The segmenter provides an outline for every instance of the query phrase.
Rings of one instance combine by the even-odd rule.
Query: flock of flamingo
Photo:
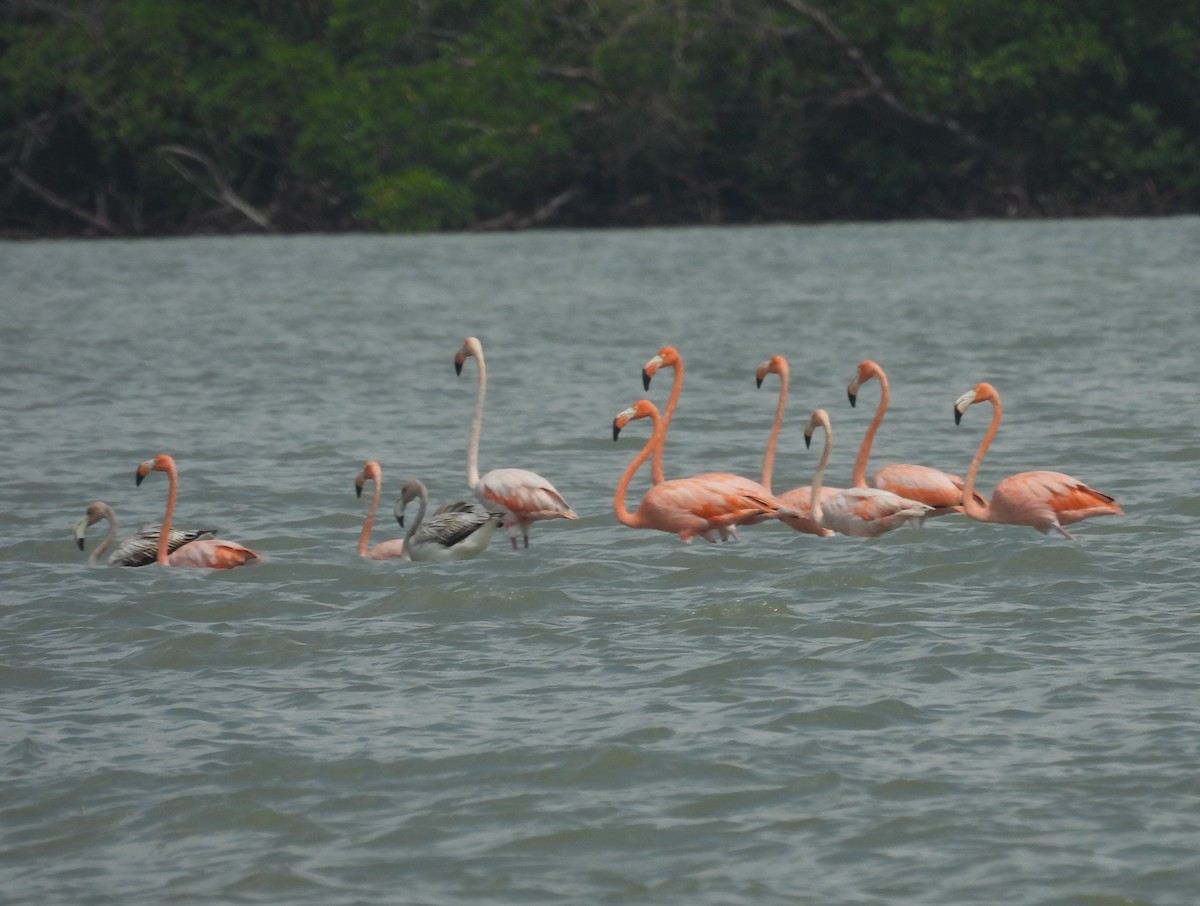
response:
[[[874,379],[880,384],[880,400],[859,449],[849,488],[826,487],[823,480],[833,441],[830,419],[825,409],[814,409],[803,435],[808,446],[818,428],[825,436],[812,484],[776,494],[772,491],[773,464],[788,394],[788,364],[781,355],[760,364],[755,375],[760,388],[768,373],[778,375],[779,395],[758,481],[728,472],[707,472],[685,478],[666,479],[663,464],[664,441],[682,389],[683,361],[677,349],[667,345],[646,363],[641,376],[646,391],[658,369],[669,368],[675,372],[665,411],[643,398],[617,415],[613,422],[614,442],[630,421],[649,418],[652,434],[619,479],[612,504],[617,520],[627,527],[676,533],[682,541],[739,539],[737,528],[774,518],[798,532],[816,535],[876,536],[907,523],[957,513],[978,521],[1028,526],[1076,540],[1064,526],[1095,516],[1124,514],[1115,500],[1068,475],[1052,471],[1028,471],[1009,476],[997,484],[989,500],[975,490],[980,465],[998,430],[1003,406],[997,389],[982,382],[958,398],[953,409],[956,425],[972,404],[992,403],[991,421],[964,478],[922,465],[890,464],[866,474],[872,446],[889,404],[890,388],[884,369],[870,359],[860,363],[847,391],[853,407],[864,384]],[[529,531],[534,521],[579,518],[547,478],[526,469],[505,468],[479,473],[478,452],[487,380],[482,344],[469,336],[453,357],[458,375],[469,357],[477,361],[477,389],[467,448],[467,482],[481,508],[462,500],[446,504],[427,517],[428,491],[419,480],[406,481],[393,513],[402,528],[409,503],[418,500],[418,510],[403,537],[369,545],[381,496],[382,472],[377,462],[367,461],[354,482],[359,497],[368,481],[374,488],[357,547],[358,557],[379,560],[453,560],[473,558],[486,549],[497,527],[506,527],[514,550],[529,546]],[[166,566],[223,569],[257,562],[263,557],[243,545],[215,537],[215,529],[181,530],[171,528],[179,482],[173,457],[161,453],[136,467],[137,485],[154,471],[168,474],[167,504],[161,525],[149,526],[123,541],[108,557],[108,564],[136,567],[156,563]],[[118,522],[111,507],[99,501],[90,504],[73,531],[80,551],[85,547],[86,528],[105,520],[109,531],[88,559],[96,564],[116,539]],[[635,511],[629,512],[625,500],[630,482],[648,458],[651,462],[651,484]]]

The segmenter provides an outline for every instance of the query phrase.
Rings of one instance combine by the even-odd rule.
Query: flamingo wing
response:
[[[788,491],[779,495],[779,499],[789,509],[798,515],[781,515],[779,520],[798,532],[825,537],[834,534],[832,530],[817,522],[812,515],[811,486],[802,486]],[[842,489],[823,487],[821,497],[823,504],[837,495]]]
[[[882,467],[871,476],[869,483],[871,487],[889,491],[903,498],[924,503],[936,508],[946,508],[947,512],[962,505],[964,483],[962,477],[924,466],[911,464],[891,464]]]
[[[1113,498],[1066,474],[1052,471],[1029,471],[1010,476],[999,483],[993,494],[992,507],[1019,524],[1031,525],[1044,532],[1058,525],[1066,525],[1097,515],[1123,515],[1123,511]]]
[[[155,562],[160,531],[160,525],[143,526],[138,533],[122,541],[109,557],[109,563],[113,565],[136,567],[146,566]],[[168,536],[168,552],[172,553],[185,545],[200,539],[210,539],[215,536],[217,529],[197,530],[181,530],[172,528]]]
[[[479,483],[473,490],[485,508],[502,510],[506,512],[505,524],[521,521],[556,518],[577,519],[577,514],[548,480],[534,472],[522,469],[495,469],[483,475]]]
[[[178,567],[224,569],[236,567],[255,562],[261,559],[260,555],[240,544],[210,537],[196,540],[182,546],[168,556],[169,566]]]
[[[900,497],[890,492],[873,488],[847,488],[823,504],[824,525],[843,534],[861,536],[875,536],[898,527],[911,519],[920,519],[927,515],[932,508],[926,504]]]

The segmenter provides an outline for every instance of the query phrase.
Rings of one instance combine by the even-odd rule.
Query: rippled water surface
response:
[[[1200,885],[1199,405],[1189,380],[1200,338],[1200,219],[1147,221],[933,224],[430,237],[324,237],[0,244],[0,758],[0,889],[6,902],[26,904],[413,903],[1194,904]],[[836,431],[829,480],[844,485],[879,389],[868,383],[851,409],[845,391],[859,359],[876,358],[891,376],[892,401],[872,462],[918,462],[963,472],[987,424],[985,406],[953,425],[953,400],[981,379],[1002,390],[1006,414],[980,483],[1033,467],[1064,470],[1119,498],[1128,515],[1078,524],[1079,541],[949,517],[874,539],[808,537],[769,523],[744,529],[742,543],[711,545],[618,526],[610,499],[617,480],[650,431],[638,421],[612,441],[612,417],[641,396],[665,401],[669,371],[642,391],[641,366],[665,343],[681,349],[688,373],[666,460],[671,476],[719,468],[757,476],[778,384],[755,388],[754,367],[775,353],[790,359],[793,388],[774,477],[777,490],[809,482],[817,457],[800,435],[812,407],[828,408]],[[364,459],[381,461],[388,501],[407,477],[423,478],[438,501],[465,495],[465,446],[476,368],[455,377],[452,357],[467,333],[483,339],[490,378],[481,465],[531,468],[553,480],[582,518],[535,526],[530,549],[514,553],[501,534],[478,560],[446,564],[367,562],[353,555],[365,507],[352,485]],[[267,555],[263,565],[228,572],[88,567],[70,532],[89,500],[107,499],[128,529],[161,516],[165,477],[133,485],[139,461],[172,452],[180,465],[179,523],[210,524]],[[399,531],[390,517],[376,524],[376,541]]]

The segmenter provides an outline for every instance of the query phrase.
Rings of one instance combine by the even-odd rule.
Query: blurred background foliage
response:
[[[542,0],[3,0],[0,17],[0,230],[5,235],[158,235],[246,231],[402,231],[980,216],[1156,215],[1200,210],[1200,0],[1049,2],[1042,0]]]

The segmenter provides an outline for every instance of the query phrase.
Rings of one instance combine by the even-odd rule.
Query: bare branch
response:
[[[244,199],[234,191],[211,158],[200,152],[185,146],[171,144],[159,146],[157,150],[178,173],[188,181],[202,189],[208,196],[236,210],[265,231],[273,231],[273,226],[269,217]],[[213,186],[205,185],[201,179],[178,158],[190,160],[204,167]]]
[[[981,146],[981,140],[955,120],[937,117],[914,109],[900,100],[870,63],[861,49],[851,41],[825,12],[802,0],[783,0],[793,10],[816,24],[859,71],[866,83],[864,94],[875,97],[901,116],[928,125],[944,128],[972,145]],[[850,92],[845,96],[852,97],[860,96],[861,92]]]
[[[18,167],[10,166],[9,169],[16,182],[37,195],[53,207],[63,210],[105,232],[111,234],[115,234],[116,230],[108,219],[102,212],[94,214],[74,204],[40,183]]]

